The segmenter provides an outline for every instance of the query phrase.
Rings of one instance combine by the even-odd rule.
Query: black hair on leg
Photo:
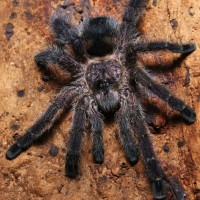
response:
[[[180,112],[181,117],[187,122],[190,123],[194,123],[196,119],[196,114],[194,110],[189,106],[184,103],[183,101],[176,97],[172,94],[162,85],[157,83],[143,70],[138,67],[133,71],[133,77],[132,75],[133,80],[139,83],[150,90],[152,92],[164,101],[169,104],[169,106],[176,110]]]
[[[102,134],[103,130],[103,123],[102,116],[98,111],[98,109],[96,103],[93,101],[90,106],[89,111],[89,117],[91,125],[91,129],[92,137],[93,148],[92,153],[93,151],[93,156],[94,162],[100,164],[103,162],[104,158],[104,151],[103,138]]]
[[[126,97],[128,96],[129,92],[130,91],[125,91],[123,97],[121,97],[121,106],[117,114],[117,118],[119,126],[121,138],[122,140],[122,144],[124,148],[125,153],[128,161],[132,165],[137,163],[139,155],[138,148],[138,147],[135,142],[133,136],[134,138],[133,130],[130,123],[130,108],[128,105],[128,103]]]
[[[17,140],[15,144],[11,145],[6,154],[6,158],[10,160],[14,159],[24,151],[30,147],[33,143],[35,141],[39,138],[48,130],[52,127],[54,123],[64,111],[64,110],[68,108],[70,104],[73,100],[78,94],[78,93],[74,87],[64,87],[60,92],[55,98],[48,108],[35,124],[29,128],[23,136],[18,139]]]
[[[144,115],[143,115],[141,106],[136,96],[132,93],[130,93],[128,102],[130,107],[131,117],[131,123],[132,127],[137,135],[138,140],[143,160],[149,180],[151,184],[153,193],[155,199],[163,199],[165,196],[165,182],[163,176],[163,171],[155,155],[149,136],[149,132],[146,125]]]
[[[51,19],[51,27],[57,42],[62,45],[71,44],[73,50],[78,60],[82,62],[85,62],[86,58],[86,54],[84,46],[82,41],[78,34],[78,29],[74,27],[72,27],[70,23],[68,21],[66,16],[59,15],[58,13],[57,13],[53,15]]]
[[[173,43],[162,41],[158,42],[152,42],[148,43],[144,42],[138,42],[133,44],[131,43],[124,45],[123,50],[123,51],[125,55],[125,63],[126,68],[134,69],[133,68],[133,67],[136,63],[138,58],[138,53],[152,51],[168,50],[174,53],[181,53],[186,55],[192,52],[196,49],[196,45],[194,43],[190,43],[181,45],[176,43]]]
[[[69,80],[73,80],[81,76],[82,68],[81,64],[80,64],[77,62],[61,48],[55,45],[53,46],[52,46],[48,49],[39,53],[35,56],[35,61],[39,67],[40,67],[51,73],[56,79],[56,80],[60,82],[65,83],[69,82]]]
[[[76,178],[78,175],[78,166],[80,158],[81,144],[83,136],[85,130],[86,118],[86,114],[88,107],[89,100],[88,97],[84,96],[82,96],[78,101],[76,106],[71,130],[70,131],[70,137],[67,145],[66,164],[65,168],[66,172],[66,175],[70,178]]]
[[[167,42],[163,41],[159,41],[155,42],[152,42],[148,43],[140,42],[136,44],[132,45],[133,44],[128,45],[127,50],[132,51],[142,52],[151,51],[168,50],[173,52],[174,53],[190,53],[196,50],[196,45],[193,43],[189,43],[181,45],[176,43]]]
[[[122,27],[124,24],[129,25],[134,25],[133,29],[134,28],[138,28],[137,27],[139,20],[140,17],[144,8],[145,8],[147,1],[148,0],[130,0],[127,8],[122,19]]]
[[[122,21],[120,28],[120,39],[122,39],[120,43],[120,46],[125,43],[130,42],[133,38],[138,36],[138,34],[140,34],[138,30],[138,24],[141,16],[146,5],[147,0],[130,0],[127,8],[123,16]]]

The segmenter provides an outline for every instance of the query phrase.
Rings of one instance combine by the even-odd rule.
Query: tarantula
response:
[[[93,145],[92,149],[93,157],[95,163],[102,163],[104,159],[104,148],[102,136],[103,116],[109,113],[115,113],[117,117],[117,121],[122,142],[126,157],[130,164],[136,164],[139,154],[138,145],[141,152],[143,161],[149,181],[152,187],[153,194],[155,199],[163,199],[166,195],[165,181],[163,171],[155,154],[149,136],[149,132],[141,104],[141,88],[145,88],[167,103],[172,108],[180,112],[180,116],[188,123],[194,123],[196,116],[195,111],[181,100],[173,95],[162,85],[158,83],[147,73],[142,65],[138,60],[138,53],[145,52],[162,50],[177,53],[187,54],[193,52],[196,48],[195,44],[189,43],[181,45],[164,41],[158,41],[148,42],[143,41],[139,29],[140,18],[148,0],[130,0],[130,1],[120,24],[116,19],[106,16],[92,17],[89,8],[89,1],[82,1],[84,13],[84,19],[77,28],[71,22],[70,13],[66,11],[71,5],[60,7],[51,18],[51,26],[55,39],[53,45],[35,56],[35,60],[38,66],[44,69],[53,75],[57,80],[63,84],[63,87],[43,114],[13,145],[11,145],[6,154],[7,159],[14,159],[29,147],[48,130],[53,126],[55,121],[72,105],[74,106],[74,115],[67,148],[66,159],[66,175],[71,178],[76,178],[78,174],[78,167],[80,159],[81,144],[87,120],[91,125],[92,139]]]

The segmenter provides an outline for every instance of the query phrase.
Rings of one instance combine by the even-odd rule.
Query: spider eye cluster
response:
[[[82,36],[85,42],[86,49],[88,54],[92,56],[97,56],[99,57],[107,55],[112,53],[113,52],[116,45],[117,38],[119,31],[119,26],[117,20],[113,18],[102,16],[104,17],[98,17],[92,18],[87,21],[84,23]]]
[[[100,80],[98,83],[98,87],[101,89],[103,89],[108,88],[110,84],[108,80]]]

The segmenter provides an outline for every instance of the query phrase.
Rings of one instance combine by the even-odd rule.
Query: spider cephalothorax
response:
[[[98,105],[101,109],[103,112],[115,111],[119,104],[119,96],[118,92],[120,84],[121,78],[121,73],[122,73],[120,64],[115,60],[110,60],[108,61],[101,61],[89,64],[87,69],[86,76],[87,83],[92,91],[95,99]]]
[[[93,145],[93,158],[96,163],[102,163],[104,158],[104,149],[102,136],[103,122],[103,115],[109,113],[115,113],[123,146],[127,159],[131,164],[135,164],[138,159],[138,147],[139,147],[149,180],[152,186],[153,195],[157,199],[161,199],[166,196],[165,180],[162,169],[155,155],[149,136],[149,132],[141,104],[141,87],[145,88],[168,104],[172,108],[180,112],[181,117],[188,123],[192,123],[196,120],[196,115],[193,109],[168,91],[163,85],[159,84],[147,73],[142,65],[137,58],[138,53],[144,53],[149,51],[168,50],[175,53],[190,53],[195,50],[195,44],[191,43],[181,45],[164,41],[146,42],[142,40],[142,35],[138,30],[138,24],[142,11],[146,4],[146,0],[131,0],[123,16],[121,24],[114,19],[106,16],[100,17],[92,17],[88,9],[89,1],[82,1],[84,9],[84,19],[80,26],[76,27],[71,24],[69,13],[66,11],[70,5],[59,9],[51,18],[51,25],[55,40],[53,45],[35,56],[35,61],[40,68],[44,69],[53,75],[56,80],[63,84],[63,87],[43,114],[7,151],[6,156],[9,159],[14,159],[22,152],[28,148],[49,129],[54,125],[54,123],[64,111],[72,105],[74,106],[74,115],[70,133],[69,141],[67,145],[66,164],[66,175],[71,178],[76,178],[78,174],[78,166],[80,158],[81,143],[87,121],[91,124],[92,139]]]

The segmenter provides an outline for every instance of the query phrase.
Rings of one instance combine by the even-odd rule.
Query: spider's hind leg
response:
[[[134,45],[130,44],[127,49],[129,52],[132,51],[142,52],[151,51],[168,50],[174,53],[180,53],[187,54],[192,52],[196,50],[196,46],[195,43],[180,44],[168,42],[162,41],[158,41],[154,42],[148,42],[150,43],[140,42]]]
[[[129,3],[128,7],[125,12],[122,20],[122,24],[121,26],[125,28],[125,27],[128,28],[126,27],[132,28],[130,27],[132,24],[133,28],[137,28],[138,23],[143,10],[145,8],[147,1],[148,0],[130,0]]]
[[[69,80],[73,80],[79,77],[82,71],[82,66],[77,62],[68,54],[62,49],[63,48],[55,45],[53,46],[52,46],[46,50],[39,53],[35,56],[35,61],[40,68],[43,69],[51,74],[58,82],[65,83],[69,82]]]
[[[54,34],[54,36],[56,40],[56,42],[62,45],[71,45],[72,48],[77,59],[82,62],[85,62],[86,58],[86,53],[84,45],[79,35],[79,31],[76,27],[72,26],[70,22],[69,17],[66,13],[66,15],[61,14],[58,12],[56,12],[51,18],[51,27]]]
[[[124,44],[122,43],[127,43],[131,41],[133,38],[139,34],[138,26],[139,20],[140,22],[140,17],[142,14],[147,2],[147,0],[130,0],[129,3],[128,8],[126,9],[122,19],[122,22],[120,28],[120,39],[121,37],[123,41],[120,41],[120,45]]]

